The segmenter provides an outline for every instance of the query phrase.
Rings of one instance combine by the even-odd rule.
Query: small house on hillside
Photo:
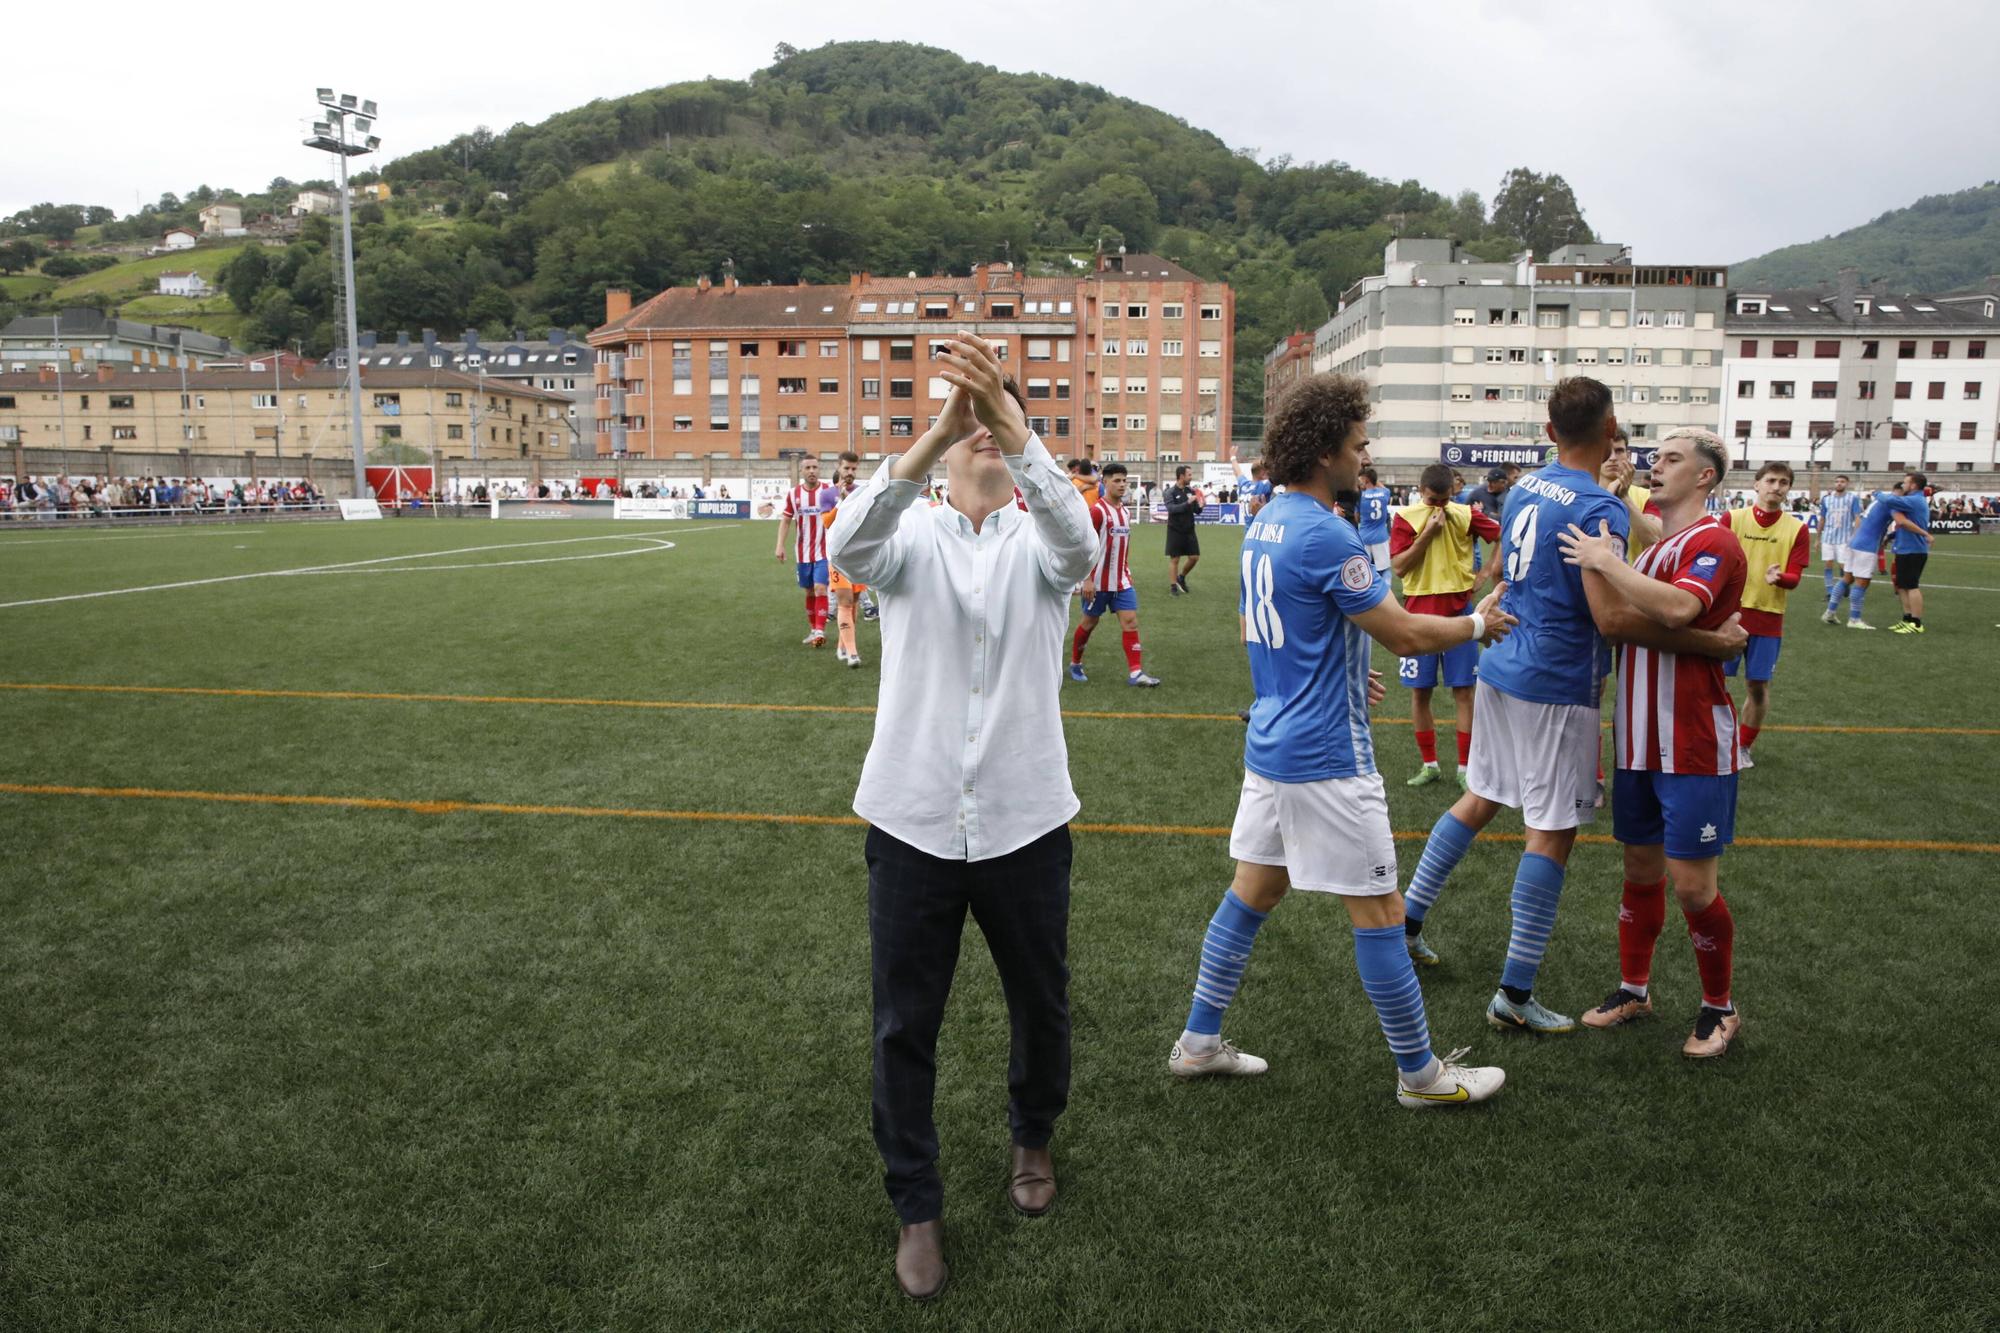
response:
[[[161,295],[179,296],[196,299],[205,298],[213,294],[213,290],[201,275],[194,271],[168,271],[158,275],[157,292]]]
[[[214,235],[241,234],[243,219],[241,207],[235,204],[215,203],[200,210],[199,217],[204,233]]]
[[[158,249],[172,251],[194,249],[199,239],[194,231],[184,228],[176,228],[165,231]]]

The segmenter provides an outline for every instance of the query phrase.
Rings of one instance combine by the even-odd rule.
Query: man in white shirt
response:
[[[987,937],[1012,1020],[1009,1117],[1014,1148],[1009,1196],[1017,1211],[1037,1216],[1053,1205],[1055,1183],[1048,1143],[1067,1100],[1070,1060],[1066,949],[1071,853],[1068,821],[1080,807],[1069,781],[1060,712],[1059,671],[1071,590],[1091,568],[1098,547],[1087,509],[1070,480],[1026,424],[1025,405],[985,341],[960,333],[936,356],[939,373],[952,387],[935,426],[843,503],[829,540],[830,562],[852,580],[878,590],[883,673],[874,736],[853,806],[870,825],[866,843],[874,1007],[873,1127],[889,1195],[902,1223],[895,1270],[904,1294],[926,1300],[944,1287],[938,1139],[932,1113],[937,1041],[968,907]],[[942,459],[949,485],[947,504],[914,505],[926,475]]]

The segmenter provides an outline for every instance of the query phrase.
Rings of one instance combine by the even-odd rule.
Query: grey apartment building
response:
[[[1546,399],[1558,378],[1589,373],[1610,386],[1621,422],[1641,441],[1679,424],[1713,427],[1722,396],[1727,276],[1724,267],[1635,265],[1628,248],[1610,244],[1566,245],[1539,263],[1526,253],[1506,262],[1480,261],[1449,240],[1397,239],[1385,249],[1383,273],[1362,279],[1343,292],[1337,313],[1313,335],[1312,368],[1356,374],[1368,382],[1376,405],[1371,432],[1375,460],[1406,470],[1430,462],[1478,463],[1542,441]]]

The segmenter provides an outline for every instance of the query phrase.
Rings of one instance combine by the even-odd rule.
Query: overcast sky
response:
[[[1257,2],[1082,5],[1035,0],[968,6],[737,0],[725,5],[373,5],[184,11],[118,0],[90,8],[86,43],[77,12],[39,4],[9,19],[8,128],[0,155],[0,216],[41,200],[103,204],[118,210],[202,184],[241,189],[329,174],[329,160],[299,145],[320,83],[378,100],[385,158],[431,146],[482,123],[498,130],[590,101],[705,75],[741,78],[769,62],[774,45],[862,39],[924,41],[1009,71],[1039,71],[1098,84],[1269,156],[1345,161],[1371,173],[1490,198],[1504,171],[1518,164],[1566,176],[1600,237],[1632,243],[1641,261],[1727,263],[1854,226],[1921,196],[1974,186],[1995,176],[2000,108],[1986,57],[2000,41],[2000,7],[1963,0],[1907,0],[1891,9],[1849,0],[1595,4],[1434,0],[1422,6],[1320,6]],[[149,118],[144,96],[169,96]]]

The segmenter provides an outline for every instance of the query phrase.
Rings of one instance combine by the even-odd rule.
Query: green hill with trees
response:
[[[1447,196],[1413,180],[1387,181],[1339,164],[1267,160],[1154,108],[1069,79],[1003,72],[933,47],[859,41],[802,51],[780,44],[773,63],[745,80],[705,79],[597,102],[497,134],[483,127],[384,166],[393,198],[357,209],[357,296],[361,325],[384,330],[561,326],[582,331],[600,320],[607,286],[645,293],[719,273],[727,260],[743,282],[844,282],[849,272],[963,271],[974,262],[1010,257],[1059,273],[1100,245],[1158,252],[1237,289],[1239,434],[1256,431],[1264,355],[1282,334],[1321,323],[1346,285],[1378,268],[1382,247],[1396,235],[1452,236],[1487,258],[1593,238],[1575,196],[1559,175],[1510,171],[1489,209],[1475,192]],[[333,345],[334,227],[313,217],[284,249],[250,245],[219,274],[257,345],[302,341],[314,353]],[[200,203],[173,198],[114,222],[79,209],[71,227],[99,226],[106,240],[155,233]],[[277,180],[265,197],[245,197],[246,212],[297,187]]]
[[[1841,267],[1859,268],[1863,282],[1881,282],[1892,292],[1938,293],[1976,284],[2000,272],[2000,181],[1951,194],[1928,196],[1907,207],[1885,213],[1864,225],[1816,241],[1784,247],[1730,267],[1733,285],[1783,289],[1834,283]]]

